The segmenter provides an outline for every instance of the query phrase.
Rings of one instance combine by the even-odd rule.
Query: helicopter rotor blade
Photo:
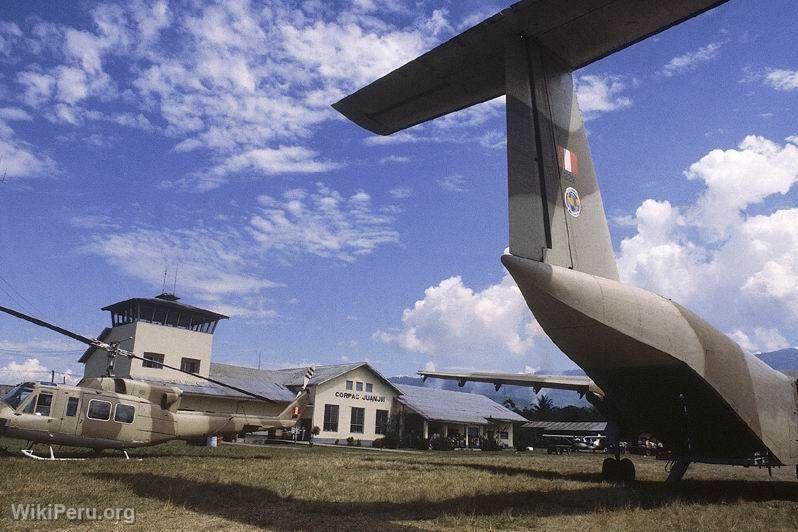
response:
[[[0,311],[4,312],[18,318],[62,334],[87,345],[95,347],[106,351],[113,356],[119,355],[132,359],[136,359],[146,361],[144,358],[134,354],[134,353],[106,343],[94,338],[90,338],[73,332],[67,329],[12,309],[6,307],[0,306]],[[257,399],[271,403],[275,402],[263,396],[222,382],[214,379],[180,369],[163,363],[159,363],[160,366],[205,380],[212,383],[238,392]]]
[[[158,366],[189,375],[238,392],[257,399],[274,404],[274,400],[269,399],[261,395],[239,388],[217,380],[184,370],[167,364],[158,362]],[[152,362],[131,352],[117,348],[116,353],[131,359],[135,359],[143,361]]]
[[[21,319],[49,329],[71,338],[87,345],[96,346],[103,343],[98,340],[81,335],[42,320],[6,307],[0,306],[0,311],[4,312]]]

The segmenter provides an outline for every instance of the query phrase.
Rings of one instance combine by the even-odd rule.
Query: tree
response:
[[[542,420],[550,418],[556,409],[553,400],[546,395],[539,395],[537,398],[537,404],[533,408],[533,410],[538,417]]]
[[[512,398],[507,397],[502,403],[504,407],[517,413],[519,412],[515,403]]]

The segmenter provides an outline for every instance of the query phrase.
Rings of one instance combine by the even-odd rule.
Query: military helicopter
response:
[[[203,441],[212,436],[233,436],[237,434],[275,428],[287,428],[295,425],[309,399],[307,386],[313,374],[313,367],[305,374],[303,385],[295,399],[273,416],[255,415],[243,413],[212,413],[180,410],[182,390],[174,386],[158,385],[126,378],[114,378],[114,364],[117,357],[144,360],[136,354],[120,348],[118,343],[108,343],[84,336],[12,309],[0,306],[0,311],[51,330],[108,353],[107,377],[84,379],[76,386],[42,382],[28,382],[17,385],[0,399],[0,436],[29,441],[30,447],[21,452],[29,458],[44,460],[64,460],[55,456],[52,445],[89,448],[97,452],[107,449],[119,449],[129,458],[127,449],[156,445],[172,440]],[[165,364],[160,364],[165,368],[190,375],[268,403],[275,404],[273,400],[237,387]],[[49,457],[38,456],[30,449],[36,443],[49,445]]]

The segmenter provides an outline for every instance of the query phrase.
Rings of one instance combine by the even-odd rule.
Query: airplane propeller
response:
[[[118,342],[107,343],[97,339],[84,336],[40,319],[6,307],[0,306],[0,311],[4,312],[18,318],[51,330],[85,344],[107,352],[112,359],[118,356],[150,362],[146,359],[119,347]],[[209,382],[266,402],[273,403],[274,401],[263,396],[225,383],[220,381],[159,362],[159,366],[202,379]],[[311,367],[306,375],[304,386],[297,396],[306,390],[309,380],[313,373]]]

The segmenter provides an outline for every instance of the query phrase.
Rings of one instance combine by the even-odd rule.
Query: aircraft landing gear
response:
[[[636,472],[633,462],[627,458],[620,460],[614,457],[612,458],[607,458],[603,461],[602,468],[602,477],[606,482],[619,483],[631,482],[635,480]]]
[[[602,468],[602,477],[606,482],[619,483],[631,482],[635,480],[636,472],[633,462],[627,458],[621,459],[620,435],[620,431],[617,423],[611,421],[607,423],[606,434],[608,444],[608,448],[614,450],[614,457],[607,458],[603,461]]]

